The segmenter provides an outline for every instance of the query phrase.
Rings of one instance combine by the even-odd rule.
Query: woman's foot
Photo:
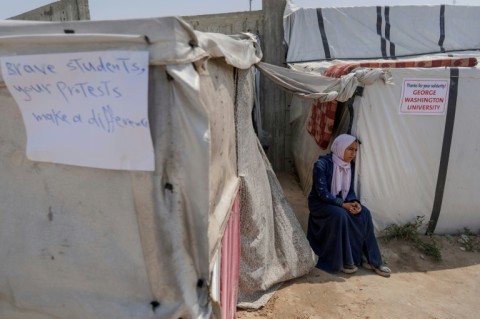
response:
[[[344,265],[342,269],[340,270],[344,273],[347,274],[351,274],[355,273],[358,269],[355,265]]]
[[[381,265],[379,267],[375,267],[371,265],[367,262],[363,262],[362,265],[365,269],[368,269],[373,271],[377,274],[383,277],[390,277],[391,271],[387,266]]]

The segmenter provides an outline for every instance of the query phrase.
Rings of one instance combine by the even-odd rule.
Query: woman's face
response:
[[[355,141],[351,143],[345,150],[343,158],[344,161],[349,163],[355,158],[358,148],[358,143]]]

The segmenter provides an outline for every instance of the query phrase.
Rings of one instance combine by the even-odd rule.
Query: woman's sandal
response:
[[[383,277],[390,277],[391,271],[387,266],[381,265],[377,268],[378,267],[374,267],[367,262],[363,262],[362,265],[363,268],[368,269],[373,271],[377,274]]]
[[[344,265],[341,270],[342,272],[346,274],[350,274],[354,273],[359,269],[354,265]]]

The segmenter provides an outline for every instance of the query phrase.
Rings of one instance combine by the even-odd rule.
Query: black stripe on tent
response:
[[[395,45],[394,43],[390,41],[390,29],[391,27],[389,17],[389,6],[386,6],[385,9],[385,24],[386,22],[385,29],[385,36],[386,40],[390,43],[390,48],[389,46],[390,52],[390,57],[395,58]]]
[[[430,221],[427,230],[427,234],[432,234],[435,230],[439,218],[444,192],[447,174],[449,158],[453,134],[454,123],[455,119],[457,100],[458,88],[459,72],[458,68],[450,68],[450,82],[448,104],[445,127],[440,162],[436,188],[432,211]]]
[[[321,8],[317,8],[317,17],[323,45],[324,49],[325,57],[327,59],[331,58],[327,37],[324,26],[323,16]]]
[[[445,5],[441,5],[440,12],[440,37],[438,43],[441,52],[445,52],[445,48],[443,46],[445,38]]]
[[[384,37],[382,35],[382,8],[381,6],[377,6],[376,8],[377,14],[377,25],[376,23],[377,30],[377,34],[380,36],[381,40],[381,48],[382,56],[383,58],[387,58],[386,47],[386,41]]]
[[[387,41],[382,35],[382,7],[378,6],[377,7],[377,33],[380,37],[380,49],[382,52],[382,57],[386,59],[387,57]]]

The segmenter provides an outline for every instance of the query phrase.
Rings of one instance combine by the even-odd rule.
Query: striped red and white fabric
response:
[[[447,67],[472,67],[477,65],[477,58],[449,58],[447,59],[424,60],[408,61],[391,61],[371,62],[367,61],[333,65],[326,70],[323,75],[330,77],[338,78],[349,73],[353,70],[360,67],[365,68],[424,68]],[[332,136],[337,105],[337,101],[333,101],[322,103],[317,100],[313,102],[309,119],[307,125],[307,131],[314,138],[319,148],[326,149]]]
[[[240,192],[238,192],[232,206],[231,213],[221,244],[220,279],[220,299],[222,318],[227,319],[232,319],[236,318],[236,311],[238,292],[240,269]]]

